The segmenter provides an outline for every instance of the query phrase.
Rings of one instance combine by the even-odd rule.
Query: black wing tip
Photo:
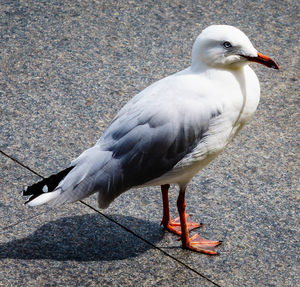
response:
[[[31,200],[32,199],[29,199],[23,203],[23,205],[27,205]]]
[[[34,188],[36,184],[35,184],[31,186],[27,186],[23,188],[22,195],[23,197],[27,197],[28,198],[24,203],[24,205],[26,205],[35,198],[41,194],[42,193],[36,193],[36,189]]]
[[[37,197],[44,193],[48,192],[52,192],[56,188],[59,183],[74,167],[74,165],[63,170],[56,174],[50,176],[50,177],[42,179],[41,181],[37,182],[30,186],[26,186],[24,187],[22,192],[22,196],[30,196],[30,198],[24,203],[25,205]]]
[[[22,196],[26,196],[26,193],[28,189],[28,186],[25,186],[22,191],[21,194]]]
[[[26,186],[24,187],[22,192],[22,196],[29,196],[35,194],[35,193],[38,189],[39,185],[41,182],[42,181],[35,183],[34,184],[30,186]]]
[[[33,194],[34,192],[32,189],[33,185],[34,186],[36,185],[34,184],[31,186],[25,186],[22,191],[22,193],[21,191],[22,196],[29,196]]]

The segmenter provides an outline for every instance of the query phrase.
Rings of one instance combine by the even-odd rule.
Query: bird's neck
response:
[[[224,71],[236,73],[243,73],[245,67],[248,66],[245,62],[245,64],[235,65],[234,64],[230,65],[225,65],[227,66],[222,65],[218,66],[218,65],[213,66],[209,66],[202,62],[193,61],[190,67],[190,71],[193,73],[206,73],[212,71],[220,72]]]
[[[204,75],[209,78],[212,76],[212,77],[216,78],[221,77],[221,78],[225,77],[225,78],[230,74],[235,76],[236,77],[243,75],[248,66],[242,65],[244,66],[226,68],[222,67],[212,67],[208,66],[205,64],[201,63],[200,65],[196,64],[192,64],[188,69],[189,73],[194,74]]]

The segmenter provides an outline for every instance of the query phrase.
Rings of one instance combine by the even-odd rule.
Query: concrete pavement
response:
[[[300,5],[295,1],[235,1],[231,3],[219,1],[6,1],[0,3],[0,167],[1,171],[0,182],[0,286],[296,286],[300,284],[298,265],[299,261],[299,177],[297,139],[299,132],[299,52],[298,43],[300,27],[296,17]],[[117,111],[135,94],[156,80],[189,66],[192,43],[202,29],[211,24],[230,24],[238,27],[246,33],[259,51],[277,60],[280,67],[279,72],[252,64],[261,81],[262,98],[255,117],[220,157],[195,177],[187,193],[187,207],[193,218],[206,224],[200,231],[204,237],[225,241],[218,249],[221,255],[213,257],[182,250],[175,236],[163,231],[159,225],[162,213],[159,188],[132,190],[122,195],[106,210],[99,210],[94,196],[78,203],[55,208],[43,206],[32,209],[22,205],[21,191],[24,186],[67,166],[70,161],[86,148],[94,144]],[[173,186],[170,196],[172,215],[176,214],[177,189]]]

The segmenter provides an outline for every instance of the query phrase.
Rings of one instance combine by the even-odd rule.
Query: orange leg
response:
[[[171,221],[169,208],[168,191],[170,186],[171,185],[167,184],[161,186],[163,205],[163,217],[161,223],[164,227],[166,229],[178,235],[181,235],[181,232],[182,228],[180,222],[181,222],[179,217],[178,217]],[[188,231],[190,231],[201,226],[201,224],[192,221],[189,215],[186,215],[185,220],[187,227]]]
[[[186,207],[185,198],[185,187],[184,189],[180,189],[180,191],[177,202],[177,205],[180,218],[181,226],[181,233],[182,247],[185,249],[189,249],[194,251],[212,255],[214,255],[218,254],[214,249],[214,248],[222,243],[221,241],[211,241],[206,239],[202,237],[198,234],[193,235],[195,236],[189,237],[189,235],[188,224],[186,220],[185,207]]]

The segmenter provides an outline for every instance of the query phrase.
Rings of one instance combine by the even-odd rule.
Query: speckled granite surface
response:
[[[161,202],[159,190],[152,188],[129,191],[117,199],[104,213],[136,233],[140,238],[121,228],[113,222],[80,203],[52,209],[46,206],[30,209],[23,207],[19,192],[25,184],[32,183],[39,178],[19,164],[0,153],[0,221],[1,231],[0,254],[0,277],[4,278],[4,286],[158,286],[215,286],[296,286],[300,284],[298,267],[299,257],[299,179],[297,139],[299,132],[299,60],[298,43],[300,27],[297,21],[297,1],[236,1],[232,3],[220,1],[54,1],[6,1],[0,3],[0,150],[44,176],[49,175],[66,166],[75,156],[94,143],[116,112],[136,93],[154,81],[189,66],[192,43],[199,32],[209,24],[231,24],[239,27],[248,35],[258,50],[276,59],[281,69],[279,73],[257,65],[253,65],[260,79],[262,92],[261,102],[255,117],[221,156],[193,180],[187,195],[188,212],[206,225],[199,231],[206,237],[224,240],[219,256],[212,257],[181,250],[175,236],[164,232],[159,225],[161,214]],[[174,216],[177,192],[174,187],[170,197]],[[93,196],[85,201],[96,207]],[[107,238],[116,240],[116,246]],[[202,278],[199,273],[213,281]],[[163,251],[175,258],[168,257]],[[179,264],[174,258],[186,265]]]
[[[0,232],[0,246],[1,286],[159,286],[176,286],[185,284],[199,286],[214,286],[214,284],[177,262],[164,255],[158,250],[87,207],[80,203],[76,203],[60,210],[52,209],[50,213],[39,209],[39,216],[29,217],[17,224],[4,227]],[[132,217],[125,218],[136,226],[137,233],[141,226],[148,225],[152,230],[153,228],[149,222]],[[155,232],[151,241],[155,243],[161,239],[164,234]],[[1,188],[10,189],[13,184],[4,184]],[[116,220],[120,221],[124,220],[122,215],[115,215]],[[19,208],[11,208],[10,214],[14,216],[14,212]],[[20,171],[21,176],[25,171]],[[0,217],[2,222],[4,217]]]

